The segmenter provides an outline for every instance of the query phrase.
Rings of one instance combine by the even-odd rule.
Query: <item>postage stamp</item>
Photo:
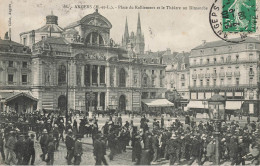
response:
[[[258,19],[257,11],[257,7],[256,0],[215,0],[211,7],[209,14],[209,19],[211,27],[214,33],[220,38],[228,42],[236,43],[244,41],[247,36],[251,34],[254,34],[257,30],[257,17]]]
[[[222,21],[223,25],[222,27],[224,32],[256,32],[256,0],[222,0],[223,9],[222,10]]]

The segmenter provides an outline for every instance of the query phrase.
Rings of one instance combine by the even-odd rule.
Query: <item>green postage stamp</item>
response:
[[[248,33],[256,32],[257,15],[256,14],[257,9],[256,6],[256,0],[222,0],[222,24],[223,32],[250,32]]]

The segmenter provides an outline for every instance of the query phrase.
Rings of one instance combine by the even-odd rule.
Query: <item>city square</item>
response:
[[[158,33],[175,31],[174,27],[168,31],[162,20],[157,26],[162,28],[149,27],[157,21],[147,22],[152,19],[142,10],[153,10],[161,8],[153,5],[135,5],[135,10],[128,3],[121,5],[103,5],[79,4],[75,5],[75,9],[83,11],[74,19],[76,15],[66,11],[69,5],[63,5],[63,10],[52,10],[46,15],[37,15],[37,19],[42,19],[41,25],[26,26],[20,30],[18,37],[14,37],[10,29],[0,39],[0,165],[260,165],[260,92],[260,67],[260,35],[256,33],[246,37],[223,40],[215,37],[209,42],[206,34],[192,36],[190,31],[179,31],[180,35],[189,37],[189,41],[180,39],[173,44],[170,36],[166,37],[162,35],[163,41],[158,39]],[[116,21],[122,16],[113,16],[106,11],[116,8],[121,11],[128,10],[136,11],[123,18],[124,22]],[[193,12],[198,11],[207,13],[211,4],[190,4],[189,9]],[[178,4],[166,5],[166,10],[177,12],[189,8]],[[152,41],[164,46],[163,50],[156,52]],[[172,46],[178,47],[184,41],[183,45],[190,48],[183,50],[174,50]],[[194,36],[203,42],[188,45],[192,40],[197,41]],[[171,21],[167,21],[162,17],[166,25],[174,25]],[[9,4],[9,14],[12,13],[11,7],[15,4]],[[133,24],[132,17],[136,18]],[[168,41],[168,46],[163,44]],[[132,31],[133,25],[136,30]]]

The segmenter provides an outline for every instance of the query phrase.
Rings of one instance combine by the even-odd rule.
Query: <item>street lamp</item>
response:
[[[224,119],[225,115],[225,103],[226,99],[220,95],[219,95],[217,91],[208,101],[209,114],[210,113],[211,114],[210,119],[214,121],[215,127],[215,132],[214,132],[216,143],[216,155],[215,157],[216,161],[216,165],[219,165],[220,163],[220,139],[219,141],[221,123]]]

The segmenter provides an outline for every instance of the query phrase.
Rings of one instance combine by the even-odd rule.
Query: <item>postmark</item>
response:
[[[243,42],[248,35],[251,34],[255,33],[257,28],[256,26],[257,20],[257,13],[256,0],[215,0],[211,7],[209,15],[209,21],[212,29],[215,34],[220,38],[228,42],[236,43]]]

